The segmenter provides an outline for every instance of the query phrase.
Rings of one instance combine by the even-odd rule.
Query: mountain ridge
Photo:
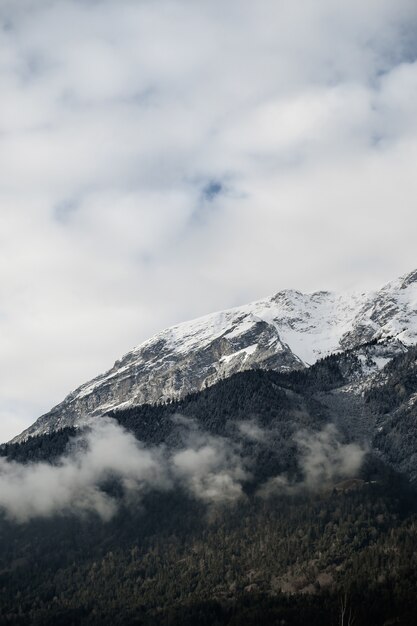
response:
[[[78,430],[70,427],[0,447],[4,490],[0,526],[3,538],[0,554],[1,605],[0,622],[15,624],[141,624],[145,626],[269,624],[334,626],[339,620],[340,598],[355,608],[355,624],[385,626],[389,623],[415,624],[416,607],[417,485],[417,346],[406,348],[388,336],[320,359],[313,366],[285,372],[258,369],[239,372],[183,399],[110,411],[105,418]],[[155,473],[141,473],[148,455],[158,460],[161,471],[169,462],[170,482],[160,482]],[[114,503],[114,516],[103,520],[95,509],[104,497]],[[88,500],[92,467],[94,479],[93,500]],[[133,448],[120,448],[120,437],[133,443]],[[112,474],[96,472],[110,461]],[[108,429],[104,449],[100,431]],[[140,454],[140,465],[131,463]]]
[[[247,369],[272,369],[278,371],[288,371],[308,367],[321,358],[335,352],[356,347],[373,340],[386,340],[391,349],[417,344],[417,269],[375,291],[359,293],[337,294],[327,291],[318,291],[308,294],[292,289],[283,290],[270,297],[241,306],[211,314],[167,328],[139,345],[118,360],[111,369],[82,385],[12,441],[20,442],[34,435],[47,433],[68,426],[77,426],[110,410],[182,397],[188,393],[200,390],[222,378]],[[383,355],[374,364],[379,370],[392,357]]]

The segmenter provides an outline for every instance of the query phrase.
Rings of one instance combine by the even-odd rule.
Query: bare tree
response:
[[[339,614],[340,618],[339,625],[342,626],[354,626],[355,620],[354,613],[350,604],[347,592],[345,592],[341,597],[340,595],[339,604],[340,611]]]

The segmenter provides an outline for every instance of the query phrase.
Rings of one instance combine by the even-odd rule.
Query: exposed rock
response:
[[[128,353],[106,373],[81,386],[14,440],[21,441],[32,435],[44,434],[68,426],[79,425],[114,408],[146,403],[163,402],[171,398],[178,398],[212,384],[222,378],[247,369],[261,368],[282,371],[307,367],[318,359],[336,351],[353,348],[374,340],[381,340],[373,351],[363,352],[360,375],[377,371],[402,349],[417,342],[417,270],[387,285],[377,292],[370,293],[339,295],[324,291],[307,294],[294,290],[281,291],[272,297],[241,307],[213,314],[164,330]]]

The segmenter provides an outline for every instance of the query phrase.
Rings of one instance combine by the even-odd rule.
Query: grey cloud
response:
[[[74,438],[66,454],[53,465],[43,462],[23,464],[0,458],[0,509],[11,519],[22,523],[34,518],[66,514],[79,515],[94,513],[108,521],[117,511],[120,501],[106,492],[105,487],[109,480],[117,480],[121,486],[126,505],[152,490],[166,491],[180,488],[194,498],[200,500],[210,507],[229,505],[245,498],[244,486],[252,480],[251,469],[252,461],[248,450],[244,457],[239,439],[214,436],[202,430],[197,421],[179,415],[174,417],[179,438],[176,446],[144,447],[135,437],[112,420],[104,418],[92,422],[84,432]],[[264,498],[283,493],[298,493],[304,490],[313,492],[330,486],[339,480],[356,475],[362,463],[366,450],[356,443],[342,443],[337,429],[331,424],[319,432],[301,431],[294,436],[298,447],[298,462],[302,475],[299,481],[290,480],[286,475],[272,477],[258,489],[257,495]],[[241,422],[239,430],[244,437],[263,446],[268,446],[268,432],[252,421]]]
[[[335,425],[330,425],[318,433],[300,432],[296,438],[301,454],[301,465],[304,476],[304,483],[309,488],[316,488],[327,485],[333,481],[355,475],[361,467],[366,451],[362,446],[356,443],[343,443],[339,441],[340,436]]]
[[[24,465],[4,459],[0,459],[0,508],[4,510],[9,517],[18,521],[26,521],[34,517],[42,517],[65,513],[78,514],[95,512],[105,520],[110,518],[116,511],[116,501],[104,492],[101,487],[108,479],[115,478],[121,480],[125,491],[141,492],[146,488],[167,488],[169,484],[159,451],[144,449],[133,436],[109,421],[100,420],[83,440],[78,442],[74,451],[61,459],[56,466],[45,463],[33,463]]]
[[[233,440],[222,437],[215,437],[200,430],[197,424],[191,420],[177,416],[176,420],[186,428],[184,435],[185,447],[174,454],[172,458],[172,470],[174,475],[194,496],[207,502],[214,503],[232,502],[243,497],[242,483],[248,480],[250,476],[246,463],[239,453],[239,446]]]
[[[356,476],[363,462],[367,449],[357,443],[341,443],[340,434],[334,425],[330,424],[321,431],[317,432],[299,431],[295,437],[295,441],[298,446],[298,462],[302,475],[302,479],[298,481],[291,480],[285,475],[281,475],[270,478],[266,483],[259,488],[258,493],[259,497],[269,497],[273,495],[284,493],[297,493],[303,490],[315,491],[327,488],[340,480]]]
[[[247,420],[238,423],[237,426],[240,433],[246,438],[252,441],[263,443],[266,443],[268,440],[268,431],[260,426],[255,420]]]
[[[66,224],[70,218],[72,214],[76,211],[78,206],[79,206],[77,201],[73,199],[67,199],[58,203],[54,208],[54,216],[57,221]]]
[[[179,452],[173,456],[174,472],[185,484],[192,494],[203,500],[216,503],[235,500],[243,496],[241,481],[247,479],[248,475],[241,466],[240,460],[232,454],[224,442],[210,440],[205,443]]]
[[[163,446],[157,448],[145,447],[131,434],[111,420],[102,418],[92,423],[86,431],[73,440],[67,453],[53,465],[43,462],[23,464],[0,458],[0,508],[11,519],[24,523],[32,518],[66,514],[79,515],[95,513],[105,520],[110,519],[117,511],[118,501],[103,489],[110,479],[116,479],[122,487],[126,504],[133,498],[139,498],[150,489],[164,491],[180,487],[192,496],[210,505],[216,505],[233,502],[243,497],[242,485],[250,476],[234,442],[221,437],[214,437],[200,430],[195,422],[178,416],[177,423],[182,431],[183,443],[172,452]]]

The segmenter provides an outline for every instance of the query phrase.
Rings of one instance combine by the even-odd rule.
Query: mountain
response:
[[[218,626],[293,625],[414,626],[417,613],[417,397],[416,272],[367,295],[337,297],[328,293],[306,295],[287,291],[267,300],[166,330],[127,355],[111,372],[82,387],[33,427],[34,435],[0,447],[0,624],[46,626],[67,625]],[[178,371],[176,399],[144,403],[144,395],[132,395],[134,389],[147,390],[139,372],[145,371],[152,386],[148,400],[166,398],[156,393],[158,381],[168,381],[170,367]],[[216,380],[226,355],[239,371],[225,370],[226,377]],[[180,363],[194,364],[193,380],[180,370]],[[207,379],[207,361],[217,375]],[[93,420],[82,422],[90,410]]]
[[[223,378],[244,370],[260,368],[284,372],[309,367],[319,359],[334,352],[354,348],[373,341],[383,341],[385,346],[372,356],[362,355],[368,373],[379,369],[406,347],[417,343],[417,269],[373,292],[354,294],[336,294],[325,291],[304,294],[295,290],[282,291],[271,297],[240,307],[216,313],[166,329],[140,345],[122,357],[110,370],[81,386],[21,434],[14,441],[23,441],[30,436],[49,433],[67,426],[78,426],[86,420],[118,408],[163,402],[204,388]]]
[[[75,428],[67,428],[3,447],[0,452],[9,459],[0,468],[11,467],[11,486],[1,498],[8,511],[17,498],[20,506],[12,510],[19,521],[0,512],[0,624],[51,626],[57,624],[171,626],[253,626],[257,624],[330,626],[349,623],[359,626],[414,625],[417,608],[417,502],[414,486],[392,468],[397,460],[406,474],[416,470],[417,428],[417,347],[393,357],[382,370],[372,375],[361,395],[354,392],[367,355],[375,358],[384,345],[383,341],[333,354],[306,368],[283,372],[255,370],[237,373],[203,390],[164,405],[139,405],[113,411],[109,418],[140,441],[140,454],[155,450],[186,461],[192,472],[191,481],[176,481],[174,486],[156,484],[152,490],[130,486],[129,475],[99,482],[97,457],[72,456]],[[105,520],[80,506],[91,493],[96,503],[101,492],[119,501],[113,516]],[[234,501],[213,501],[213,486],[227,487],[236,478],[243,488]],[[99,483],[87,494],[79,467]],[[351,465],[365,440],[370,448],[360,464]],[[99,458],[111,456],[117,441],[112,436]],[[245,472],[236,473],[236,463],[245,464]],[[339,432],[338,438],[329,437],[335,424]],[[300,438],[300,430],[309,432],[309,441]],[[77,486],[72,496],[67,477]],[[201,475],[194,462],[198,458],[204,471]],[[211,463],[207,451],[218,450]],[[61,497],[71,505],[63,510]],[[46,499],[52,509],[43,509]]]

